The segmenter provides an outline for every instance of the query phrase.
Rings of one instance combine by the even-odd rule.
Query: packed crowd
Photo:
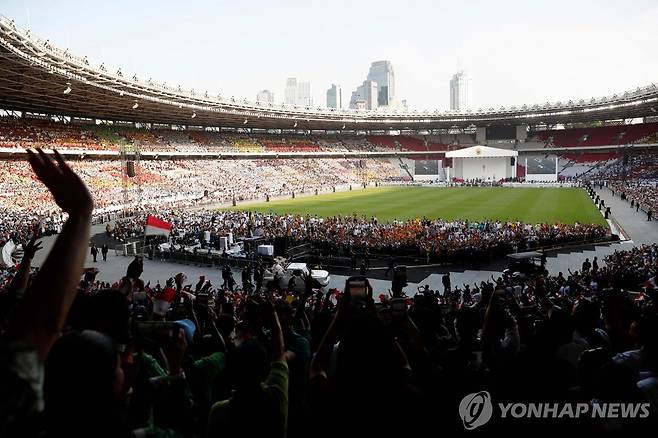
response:
[[[123,145],[131,145],[143,151],[158,152],[181,152],[185,153],[208,152],[234,153],[239,152],[318,152],[322,151],[343,152],[370,152],[392,150],[385,144],[363,138],[316,138],[312,136],[273,136],[265,134],[246,135],[237,133],[197,130],[178,130],[161,128],[147,129],[122,124],[112,125],[101,124],[95,125],[75,123],[64,123],[50,119],[36,119],[5,117],[0,117],[0,148],[51,148],[83,150],[120,150]]]
[[[564,243],[605,238],[609,232],[606,227],[590,224],[528,224],[516,221],[511,222],[491,221],[454,221],[419,219],[382,223],[376,217],[342,216],[324,218],[311,216],[263,214],[259,213],[198,211],[190,212],[171,211],[159,213],[163,219],[173,224],[173,243],[189,245],[201,244],[205,247],[219,248],[220,237],[233,233],[234,238],[259,236],[271,242],[277,237],[286,237],[291,246],[309,242],[322,254],[335,256],[342,255],[349,256],[351,252],[396,255],[421,255],[431,262],[461,261],[476,254],[484,260],[501,256],[516,250],[524,250]],[[140,216],[118,221],[115,228],[115,236],[122,240],[143,235],[145,216]],[[210,231],[210,241],[206,242],[203,235]]]
[[[655,429],[658,413],[658,327],[655,281],[658,265],[658,246],[645,246],[615,253],[599,265],[597,259],[562,275],[504,273],[501,277],[469,287],[456,288],[446,274],[441,291],[420,290],[414,297],[372,290],[365,277],[349,278],[343,290],[316,291],[308,278],[303,293],[293,294],[273,286],[259,292],[230,289],[209,277],[189,282],[182,273],[154,285],[140,280],[145,265],[138,257],[129,264],[124,277],[111,284],[96,281],[97,270],[83,270],[94,201],[80,178],[58,157],[56,164],[44,155],[30,154],[30,165],[68,217],[51,251],[37,274],[29,266],[40,243],[29,241],[19,267],[9,269],[1,290],[0,391],[0,434],[4,437],[59,436],[135,437],[342,436],[425,436],[436,429],[451,435],[464,430],[457,406],[465,395],[487,390],[495,402],[514,401],[578,402],[592,406],[607,403],[641,403],[650,415],[637,417],[517,420],[494,417],[482,430],[508,435],[533,431],[593,434],[608,432],[635,434]]]
[[[292,160],[171,160],[143,161],[137,164],[139,173],[139,186],[135,178],[128,178],[128,202],[152,208],[175,205],[180,207],[256,199],[296,194],[331,191],[334,187],[345,188],[350,185],[358,186],[363,182],[404,181],[409,175],[404,175],[397,164],[387,159],[296,159]],[[0,209],[11,211],[21,211],[47,216],[54,213],[51,195],[34,179],[26,161],[0,161]],[[89,187],[96,201],[95,210],[120,209],[124,203],[124,182],[121,161],[78,161],[70,164]]]

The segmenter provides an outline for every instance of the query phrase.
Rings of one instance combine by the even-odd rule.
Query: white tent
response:
[[[476,145],[474,146],[445,153],[446,158],[452,159],[449,178],[455,178],[467,180],[478,179],[489,181],[497,181],[502,179],[516,176],[516,171],[518,152],[513,150],[496,148],[485,146]]]

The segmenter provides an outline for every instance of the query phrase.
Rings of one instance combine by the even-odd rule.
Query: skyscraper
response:
[[[363,82],[364,95],[366,103],[366,109],[372,110],[377,109],[378,105],[379,87],[377,82],[371,80],[367,80]]]
[[[339,109],[342,108],[342,90],[340,85],[332,84],[330,88],[327,90],[326,97],[326,104],[327,108],[335,108]]]
[[[353,92],[350,101],[350,108],[355,109],[360,109],[375,110],[378,106],[378,84],[371,80],[366,80]]]
[[[461,111],[468,109],[469,101],[468,79],[466,75],[463,71],[454,74],[450,82],[450,110]]]
[[[288,78],[286,81],[286,85],[284,95],[284,103],[287,105],[297,105],[297,78]]]
[[[298,83],[297,78],[288,78],[286,81],[286,85],[284,95],[284,103],[287,105],[308,106],[312,106],[311,85],[308,81]]]
[[[388,106],[392,104],[395,98],[395,80],[393,68],[391,62],[383,60],[384,61],[376,61],[371,64],[367,79],[376,83],[378,88],[377,105],[380,106]]]
[[[376,61],[371,64],[366,80],[352,94],[349,105],[350,108],[364,108],[374,110],[380,107],[397,108],[399,105],[395,98],[395,78],[391,61]],[[373,89],[376,89],[373,102],[372,95]],[[359,106],[356,102],[360,102]]]
[[[274,93],[271,91],[266,89],[259,92],[256,97],[257,102],[274,103]]]
[[[311,87],[310,82],[307,81],[303,82],[297,82],[297,106],[312,106]]]

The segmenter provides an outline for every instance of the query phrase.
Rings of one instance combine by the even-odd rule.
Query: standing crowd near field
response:
[[[375,217],[339,216],[322,218],[313,216],[263,214],[249,212],[172,212],[160,214],[162,218],[173,224],[171,244],[182,246],[197,246],[199,251],[220,248],[220,238],[232,233],[234,239],[260,237],[264,243],[271,243],[277,237],[286,238],[291,246],[308,243],[325,256],[348,256],[353,252],[395,256],[418,255],[433,263],[461,261],[469,257],[477,256],[481,260],[489,260],[514,251],[525,250],[576,242],[600,240],[609,236],[609,229],[601,225],[587,224],[528,224],[517,221],[459,221],[431,220],[426,218],[382,223]],[[146,216],[137,216],[130,219],[118,221],[112,232],[114,237],[123,239],[143,237]],[[209,241],[204,237],[210,232]]]

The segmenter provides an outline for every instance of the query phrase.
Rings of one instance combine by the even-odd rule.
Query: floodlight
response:
[[[243,125],[246,125],[248,123],[248,119],[245,119],[243,123]]]
[[[66,84],[67,86],[65,90],[64,89],[63,94],[68,94],[72,91],[70,82],[67,82]]]
[[[140,106],[139,105],[136,101],[132,107],[132,109],[136,109]]]
[[[193,120],[196,116],[196,113],[194,111],[191,117]]]

